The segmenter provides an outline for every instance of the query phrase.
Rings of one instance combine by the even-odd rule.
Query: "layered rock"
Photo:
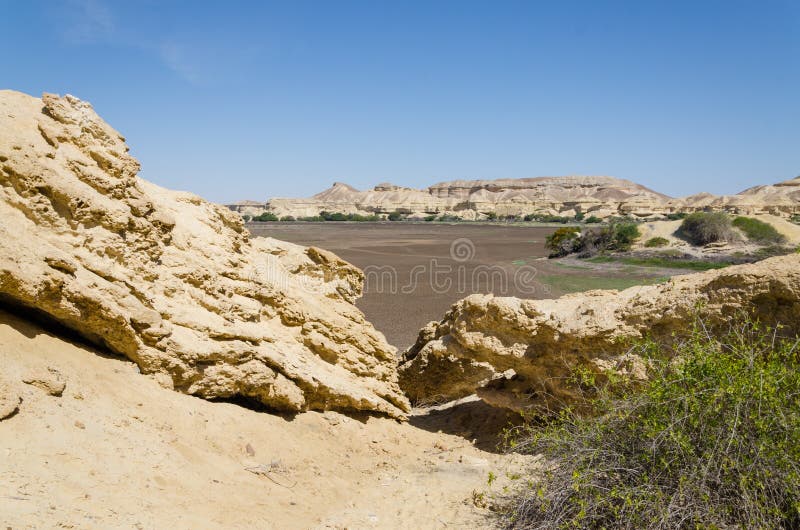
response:
[[[766,323],[783,325],[786,332],[800,334],[800,255],[796,254],[714,271],[674,277],[665,284],[630,288],[623,291],[594,291],[569,295],[553,300],[524,300],[483,295],[472,295],[454,304],[442,321],[431,323],[422,330],[416,343],[404,353],[400,373],[401,388],[416,402],[452,400],[477,392],[488,404],[522,411],[534,406],[556,407],[576,401],[581,394],[574,375],[586,370],[601,375],[610,370],[634,378],[645,377],[642,360],[629,353],[630,341],[647,336],[665,341],[684,331],[699,317],[707,327],[721,325],[739,312],[746,311]]]
[[[395,352],[352,303],[361,293],[363,273],[328,252],[264,238],[251,239],[238,214],[189,194],[169,191],[137,178],[139,164],[129,153],[123,137],[99,118],[90,105],[73,97],[46,94],[40,99],[4,90],[0,95],[0,296],[6,303],[26,307],[137,363],[143,372],[180,391],[208,398],[245,397],[282,411],[325,409],[371,411],[402,418],[409,406],[397,385]]]
[[[306,199],[275,198],[263,203],[228,205],[232,209],[252,216],[268,211],[280,216],[306,217],[319,215],[322,211],[367,215],[401,212],[412,218],[420,218],[430,215],[446,215],[468,220],[483,219],[492,213],[501,216],[522,216],[530,214],[573,216],[579,213],[604,218],[616,216],[630,216],[643,219],[657,219],[671,213],[716,210],[746,215],[769,214],[785,217],[800,214],[800,177],[773,185],[754,187],[736,195],[720,196],[705,193],[674,199],[628,180],[599,176],[567,176],[487,180],[458,180],[436,184],[424,190],[400,187],[389,183],[382,183],[367,191],[361,191],[342,183],[336,183],[329,189]]]

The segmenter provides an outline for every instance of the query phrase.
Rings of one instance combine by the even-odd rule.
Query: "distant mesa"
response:
[[[329,188],[309,198],[273,198],[263,202],[245,201],[228,205],[230,209],[251,217],[268,212],[280,217],[316,217],[322,212],[386,216],[393,212],[401,212],[410,220],[438,216],[468,220],[479,220],[497,217],[522,217],[532,214],[572,217],[577,215],[592,216],[602,219],[619,216],[628,216],[645,220],[662,219],[670,214],[721,210],[744,215],[769,214],[787,217],[800,214],[800,177],[770,185],[755,186],[735,195],[718,196],[706,192],[680,198],[673,198],[631,181],[608,176],[547,176],[517,179],[456,180],[437,183],[425,189],[416,189],[383,182],[364,192],[342,182],[336,182]]]

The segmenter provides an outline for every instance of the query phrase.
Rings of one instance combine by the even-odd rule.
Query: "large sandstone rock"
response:
[[[412,400],[419,402],[457,399],[475,392],[490,404],[521,411],[535,405],[553,407],[576,401],[579,395],[574,376],[578,368],[600,374],[609,369],[637,379],[645,376],[641,360],[627,353],[630,340],[649,336],[668,340],[674,332],[685,331],[699,315],[707,326],[720,325],[738,312],[749,311],[764,322],[784,324],[786,332],[800,333],[800,255],[796,254],[720,270],[675,277],[661,285],[634,287],[621,291],[595,291],[569,295],[553,300],[524,300],[483,295],[472,295],[454,304],[441,322],[433,322],[421,331],[417,343],[405,352],[401,367],[400,384]]]
[[[324,409],[372,411],[402,418],[409,406],[397,385],[395,351],[351,303],[361,294],[362,272],[328,252],[268,239],[251,239],[237,214],[190,194],[170,191],[137,178],[139,164],[129,153],[123,138],[97,116],[90,105],[73,97],[46,94],[40,99],[7,90],[0,92],[0,296],[8,302],[31,308],[99,344],[138,363],[141,370],[174,389],[211,399],[244,396],[281,411]]]

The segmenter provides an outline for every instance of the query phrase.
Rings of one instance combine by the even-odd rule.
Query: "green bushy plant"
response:
[[[550,257],[562,257],[579,250],[581,246],[580,231],[578,227],[571,226],[556,229],[553,233],[546,237],[545,246],[550,252]]]
[[[765,244],[783,244],[787,239],[770,224],[753,218],[740,216],[735,218],[732,222],[733,226],[739,229],[744,233],[748,240],[758,243]]]
[[[649,248],[658,248],[668,246],[670,241],[663,237],[654,237],[649,239],[644,243],[644,247]]]
[[[692,244],[698,246],[721,241],[731,241],[736,239],[736,235],[732,227],[732,223],[729,215],[723,212],[695,212],[685,217],[678,230],[677,234],[684,238]]]
[[[270,212],[265,212],[261,214],[252,218],[253,221],[262,222],[278,221],[278,217],[274,214]]]
[[[545,455],[547,463],[514,498],[505,515],[508,528],[623,528],[627,529],[718,528],[800,528],[800,340],[792,337],[780,338],[780,332],[745,319],[732,324],[729,331],[715,336],[699,324],[681,341],[674,336],[669,345],[647,342],[638,346],[636,351],[648,360],[650,381],[639,387],[596,387],[590,405],[595,414],[579,415],[576,408],[564,410],[546,426],[529,425],[513,432],[512,445],[519,451]]]

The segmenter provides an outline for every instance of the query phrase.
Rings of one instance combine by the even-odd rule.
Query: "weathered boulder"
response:
[[[422,330],[416,343],[404,353],[400,371],[400,385],[412,400],[418,402],[457,399],[476,392],[489,404],[522,411],[534,405],[553,407],[578,400],[580,393],[574,376],[578,368],[600,374],[610,369],[637,379],[645,376],[642,360],[628,352],[630,340],[648,336],[667,340],[674,334],[686,330],[698,317],[708,326],[718,326],[744,310],[766,323],[783,325],[786,332],[800,333],[800,255],[795,254],[709,272],[674,277],[665,284],[630,288],[623,291],[594,291],[569,295],[553,300],[524,300],[483,295],[472,295],[454,304],[442,321],[431,323]]]
[[[191,194],[166,190],[136,177],[139,167],[121,136],[98,116],[89,104],[70,96],[45,95],[40,99],[10,91],[0,91],[0,298],[7,302],[32,309],[112,351],[129,358],[167,387],[207,398],[246,397],[282,411],[321,409],[372,411],[403,418],[409,404],[398,388],[395,351],[352,303],[361,293],[363,274],[331,253],[264,238],[251,238],[238,215]]]

